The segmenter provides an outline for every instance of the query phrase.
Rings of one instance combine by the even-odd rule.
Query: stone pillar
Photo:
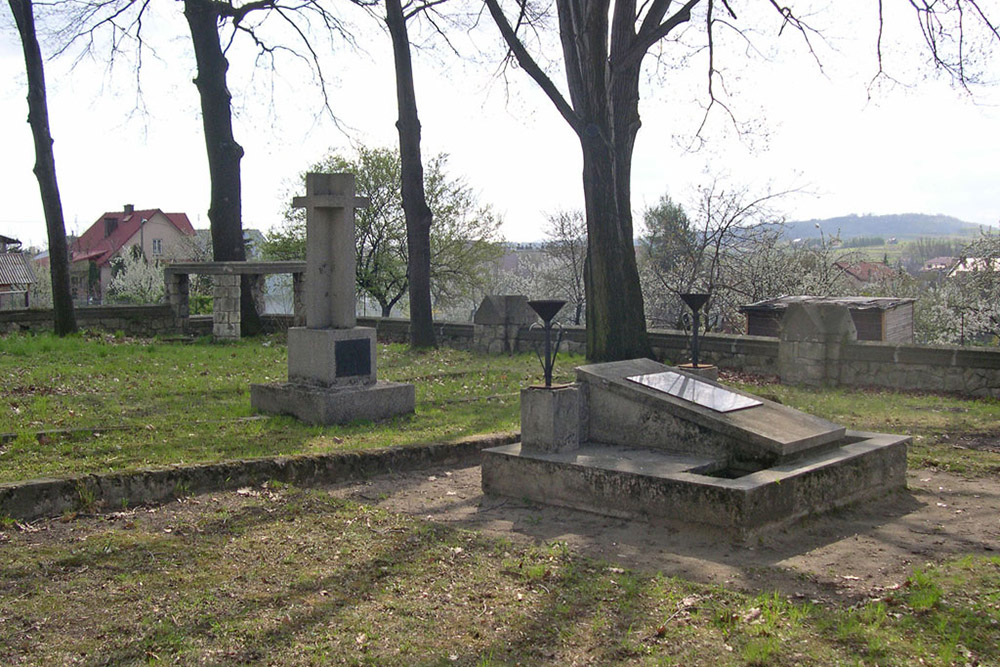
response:
[[[351,174],[331,174],[309,173],[306,179],[306,196],[293,198],[293,208],[307,208],[306,281],[306,316],[308,329],[346,329],[356,327],[356,309],[355,209],[369,204],[367,197],[355,197],[355,176]]]
[[[522,452],[568,452],[577,450],[582,442],[588,439],[587,426],[588,422],[585,387],[578,384],[556,387],[534,386],[521,390],[520,395]]]
[[[305,283],[304,274],[300,272],[292,273],[293,291],[293,317],[292,326],[299,327],[306,326],[305,295]]]
[[[517,338],[521,327],[530,325],[538,321],[538,317],[528,304],[528,297],[521,295],[488,295],[482,301],[474,316],[474,326],[473,349],[490,354],[511,354],[517,350]]]
[[[190,313],[189,302],[189,275],[184,273],[176,273],[168,269],[164,271],[165,287],[165,293],[167,302],[172,308],[177,327],[182,333],[187,331]]]
[[[356,269],[354,212],[356,208],[368,206],[368,198],[355,196],[355,178],[353,174],[331,174],[309,173],[306,180],[307,195],[293,198],[293,207],[306,209],[307,241],[306,245],[305,300],[306,326],[289,328],[288,338],[289,360],[289,381],[326,387],[354,385],[371,385],[377,382],[376,355],[376,333],[374,329],[356,326]]]
[[[240,295],[240,276],[236,274],[226,274],[213,276],[213,337],[217,340],[239,340],[241,333]]]
[[[847,306],[842,305],[811,303],[796,303],[789,306],[782,319],[779,337],[778,372],[783,383],[815,386],[840,384],[842,348],[857,340],[856,329]]]

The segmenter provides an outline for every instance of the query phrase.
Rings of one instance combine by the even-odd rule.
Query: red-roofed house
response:
[[[109,285],[112,277],[112,260],[134,246],[141,248],[147,260],[186,260],[189,252],[185,238],[195,236],[195,231],[185,213],[165,213],[158,209],[137,210],[131,205],[126,205],[122,211],[105,213],[89,228],[69,246],[71,269],[71,288],[75,299],[85,299],[89,296],[99,300]]]
[[[854,264],[848,264],[844,262],[838,262],[834,265],[843,271],[851,282],[856,286],[861,287],[869,284],[890,281],[897,277],[899,272],[886,264],[880,263],[862,261]]]

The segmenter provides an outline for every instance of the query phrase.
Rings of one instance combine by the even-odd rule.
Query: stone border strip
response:
[[[113,473],[83,475],[54,479],[38,479],[0,484],[0,516],[22,521],[55,516],[74,511],[112,510],[120,507],[166,502],[182,496],[234,489],[270,481],[277,481],[304,486],[315,486],[365,478],[389,472],[477,460],[482,449],[515,443],[520,439],[519,433],[505,432],[472,437],[452,443],[406,446],[329,454],[286,456],[227,461],[213,464],[179,465]]]

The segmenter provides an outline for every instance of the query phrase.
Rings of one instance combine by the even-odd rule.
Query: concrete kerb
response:
[[[0,516],[22,521],[55,516],[74,511],[112,511],[127,506],[162,503],[188,495],[235,489],[275,481],[304,486],[318,486],[369,477],[389,472],[409,470],[436,465],[478,461],[481,450],[517,442],[521,434],[508,432],[471,437],[452,443],[393,447],[373,450],[315,455],[284,456],[231,461],[209,464],[180,465],[114,473],[82,475],[53,479],[38,479],[0,484]]]

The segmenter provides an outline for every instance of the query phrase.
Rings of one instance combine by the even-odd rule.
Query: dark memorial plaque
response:
[[[761,401],[748,397],[698,379],[671,371],[627,377],[628,380],[636,383],[722,413],[735,411],[762,405]]]
[[[371,375],[371,349],[369,339],[350,339],[335,341],[335,369],[337,377],[343,377]]]

